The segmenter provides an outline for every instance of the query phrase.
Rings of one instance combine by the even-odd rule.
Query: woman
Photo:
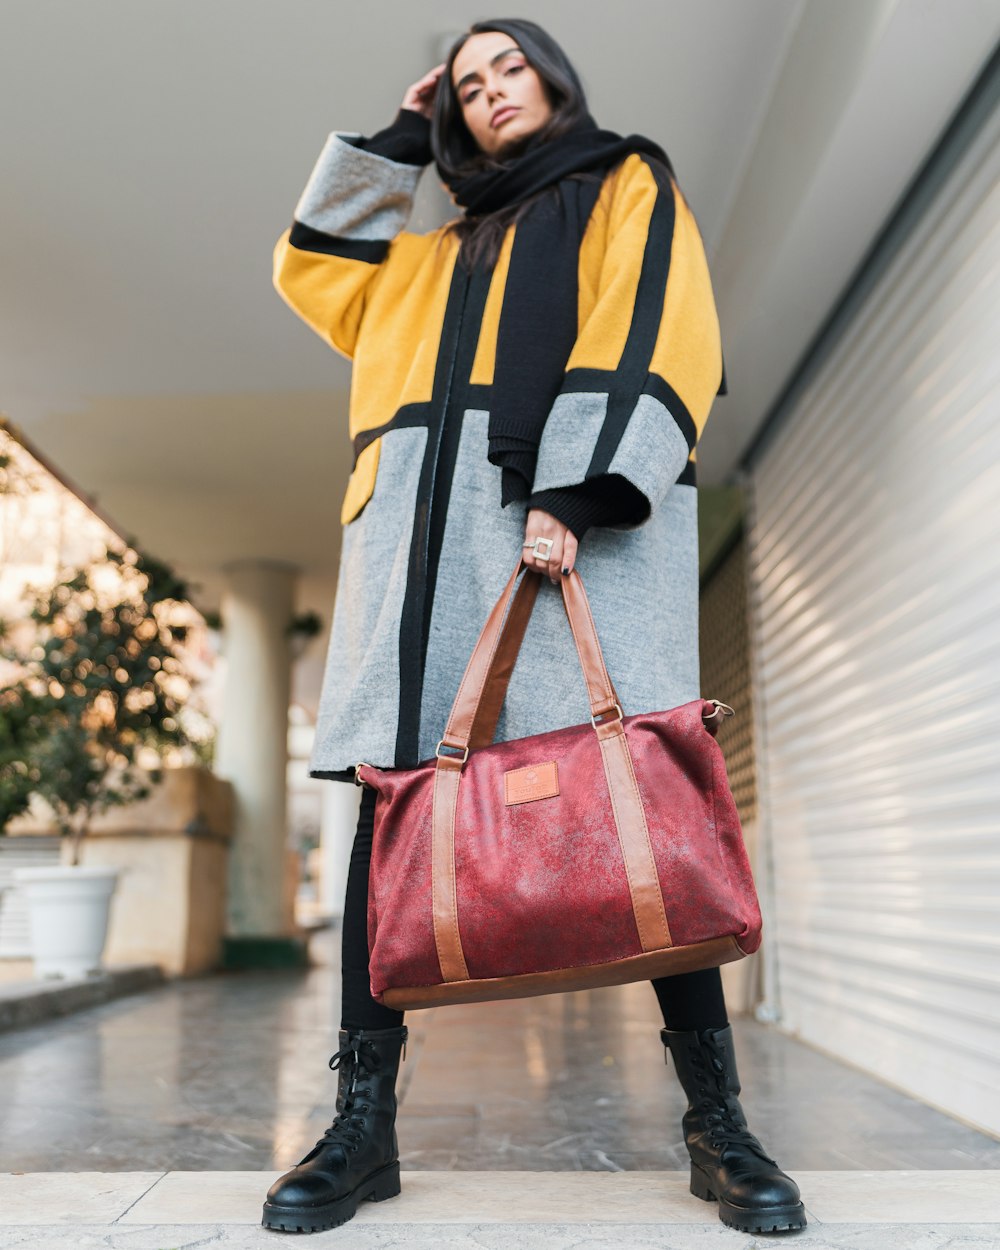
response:
[[[342,506],[343,541],[334,616],[310,774],[350,781],[358,760],[383,768],[410,768],[434,755],[472,648],[521,551],[545,575],[496,729],[500,742],[585,721],[585,689],[561,600],[560,577],[579,567],[608,667],[627,712],[668,708],[699,697],[695,447],[716,394],[725,389],[718,322],[699,232],[661,147],[639,135],[619,136],[595,126],[574,69],[553,39],[530,20],[495,20],[472,24],[439,66],[408,88],[395,122],[371,138],[339,131],[331,134],[275,253],[275,287],[295,311],[353,365],[349,426],[355,461]],[[312,1150],[268,1190],[262,1223],[286,1231],[314,1231],[346,1222],[366,1197],[378,1201],[400,1193],[395,1082],[407,1035],[402,1014],[373,1000],[369,985],[366,905],[375,791],[365,788],[351,861],[343,926],[343,982],[337,1118]],[[652,981],[666,1024],[660,1035],[690,1101],[683,1123],[696,1195],[719,1200],[722,1221],[753,1232],[804,1226],[799,1191],[745,1126],[719,969],[713,968]],[[432,160],[463,214],[426,236],[404,231],[419,173]]]

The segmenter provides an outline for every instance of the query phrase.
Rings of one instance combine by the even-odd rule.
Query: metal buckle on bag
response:
[[[617,719],[621,720],[623,717],[623,713],[620,704],[616,701],[613,706],[616,711],[617,709]],[[596,717],[592,714],[590,719],[593,727],[597,727]],[[608,709],[598,714],[603,717],[609,715],[612,709]],[[601,721],[602,724],[607,722]]]
[[[441,746],[451,744],[446,744],[442,738],[438,743],[435,752],[437,758],[455,759],[460,758],[456,755],[450,755],[446,754],[442,757],[441,750]],[[469,746],[464,747],[464,753],[461,757],[461,762],[464,764],[468,758],[469,752]],[[457,751],[458,747],[451,747],[452,750]]]

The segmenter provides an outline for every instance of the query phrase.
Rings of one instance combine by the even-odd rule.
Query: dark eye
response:
[[[510,67],[507,71],[507,73],[515,73],[526,67],[523,64],[518,64]]]

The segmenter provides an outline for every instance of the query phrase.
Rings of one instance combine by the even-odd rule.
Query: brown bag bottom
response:
[[[526,997],[622,984],[717,966],[743,958],[746,954],[732,935],[697,943],[650,952],[602,964],[495,978],[472,979],[418,987],[388,988],[376,999],[385,1006],[397,1010],[412,1010],[456,1003],[466,1003]]]

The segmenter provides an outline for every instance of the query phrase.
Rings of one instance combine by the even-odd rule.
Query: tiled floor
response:
[[[120,999],[70,1017],[0,1036],[0,1172],[280,1172],[298,1161],[332,1119],[337,1076],[326,1064],[337,1045],[339,1014],[338,930],[314,937],[313,953],[325,963],[306,972],[244,972],[183,982]],[[595,991],[406,1013],[411,1036],[400,1078],[399,1139],[404,1170],[661,1172],[686,1166],[680,1123],[684,1102],[672,1068],[664,1066],[656,998],[647,982]],[[751,1020],[734,1020],[744,1105],[752,1128],[788,1172],[1000,1169],[1000,1143]]]

